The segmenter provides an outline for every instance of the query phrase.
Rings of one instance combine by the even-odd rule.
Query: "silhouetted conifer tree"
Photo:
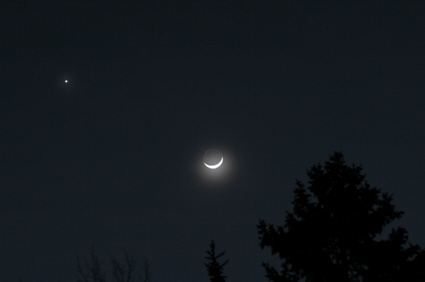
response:
[[[270,281],[293,282],[297,281],[320,282],[386,282],[397,281],[414,282],[425,281],[425,252],[416,245],[407,244],[408,237],[406,229],[398,227],[391,230],[387,239],[377,239],[385,226],[394,220],[400,218],[404,212],[396,211],[392,201],[392,196],[366,183],[361,166],[346,166],[342,153],[335,152],[323,166],[319,164],[306,171],[309,179],[307,188],[301,181],[296,180],[295,196],[293,202],[293,212],[287,212],[284,226],[274,226],[262,220],[257,225],[261,248],[270,247],[273,254],[277,254],[282,261],[280,272],[265,262],[266,276]]]
[[[207,267],[209,277],[211,282],[225,282],[225,278],[227,278],[228,277],[223,275],[223,267],[228,263],[228,259],[223,263],[219,263],[218,260],[221,257],[225,254],[225,252],[219,253],[221,254],[216,255],[215,250],[215,244],[213,240],[210,245],[210,249],[211,250],[207,251],[208,256],[205,258],[209,261],[204,265]]]

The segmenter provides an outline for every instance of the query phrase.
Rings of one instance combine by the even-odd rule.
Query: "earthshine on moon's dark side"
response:
[[[209,149],[204,153],[203,160],[206,165],[212,166],[216,165],[220,163],[223,157],[220,151],[216,149]]]

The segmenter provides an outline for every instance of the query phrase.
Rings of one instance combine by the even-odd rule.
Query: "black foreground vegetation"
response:
[[[282,262],[279,270],[264,262],[266,277],[271,281],[294,282],[298,281],[319,282],[389,282],[393,281],[414,282],[425,281],[425,251],[418,246],[408,243],[408,233],[403,227],[392,228],[386,238],[381,234],[385,226],[402,216],[403,212],[397,211],[392,203],[392,196],[368,184],[360,166],[347,166],[341,153],[335,152],[324,165],[314,165],[307,173],[309,179],[307,187],[297,179],[294,193],[293,212],[287,212],[284,226],[275,226],[262,220],[257,225],[261,248],[269,247],[273,255],[278,255]]]
[[[225,252],[218,254],[215,253],[215,244],[213,240],[210,244],[210,250],[206,252],[208,256],[206,257],[207,261],[208,262],[204,264],[207,268],[209,278],[210,276],[210,281],[213,282],[225,282],[225,278],[227,278],[228,277],[224,276],[223,271],[224,266],[228,263],[228,259],[223,263],[218,262],[219,258],[223,256]]]
[[[273,255],[277,255],[282,262],[279,270],[267,263],[263,263],[268,281],[281,282],[425,282],[425,250],[408,242],[408,231],[401,227],[392,227],[387,236],[383,235],[384,228],[393,221],[402,217],[403,212],[396,210],[392,202],[392,196],[368,184],[360,166],[346,164],[342,153],[335,152],[324,165],[318,164],[307,170],[308,186],[297,180],[294,192],[293,211],[287,212],[284,226],[276,226],[260,220],[257,226],[261,248],[269,247]],[[152,281],[148,261],[145,261],[140,272],[135,259],[125,251],[123,259],[110,258],[111,266],[109,272],[105,270],[93,247],[89,258],[77,259],[79,282],[104,282],[108,281],[121,282],[141,281],[146,282]],[[219,262],[226,252],[216,253],[214,240],[212,241],[206,258],[206,266],[210,282],[225,282],[224,267],[229,261]]]
[[[403,215],[403,211],[398,211],[392,203],[392,196],[368,184],[360,166],[346,164],[342,153],[335,152],[324,165],[318,164],[307,170],[308,186],[297,180],[294,192],[293,211],[286,214],[285,225],[276,227],[261,220],[257,226],[261,248],[269,247],[273,255],[278,255],[282,262],[279,270],[267,263],[263,263],[268,281],[283,282],[425,282],[425,250],[408,242],[408,232],[403,227],[391,228],[386,237],[382,234],[386,226]],[[136,261],[125,252],[122,261],[112,258],[112,281],[123,282],[138,281],[151,282],[147,260],[141,275],[135,275]],[[104,282],[106,275],[97,256],[93,250],[89,259],[78,261],[79,273],[79,282]],[[229,261],[219,262],[226,252],[217,254],[213,240],[208,251],[205,265],[207,269],[210,282],[225,282],[224,267]]]
[[[103,262],[96,253],[93,246],[89,258],[77,259],[78,273],[78,282],[104,282],[108,281],[119,282],[130,282],[134,281],[149,282],[151,281],[151,277],[148,260],[145,259],[140,272],[139,271],[138,263],[134,257],[125,251],[122,259],[118,259],[117,257],[111,257],[110,262],[110,269],[105,270]]]

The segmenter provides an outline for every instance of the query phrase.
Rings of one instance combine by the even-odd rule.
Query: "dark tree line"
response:
[[[281,282],[425,282],[425,250],[416,245],[409,243],[407,230],[401,227],[393,227],[387,236],[383,236],[384,228],[397,219],[402,218],[403,212],[397,210],[392,202],[392,196],[369,184],[365,179],[361,166],[347,165],[342,154],[336,151],[324,165],[318,164],[307,170],[308,181],[306,185],[297,179],[294,190],[293,211],[287,211],[284,225],[267,224],[264,220],[260,220],[257,226],[261,248],[270,248],[272,254],[278,256],[281,261],[279,268],[263,263],[268,281]],[[93,248],[88,258],[78,259],[79,282],[131,282],[135,281],[150,282],[151,278],[148,261],[146,259],[141,274],[136,273],[136,260],[125,251],[123,259],[111,258],[110,279],[105,271],[104,266]],[[224,267],[229,261],[219,262],[226,252],[216,253],[215,242],[211,241],[205,264],[211,282],[225,282]]]

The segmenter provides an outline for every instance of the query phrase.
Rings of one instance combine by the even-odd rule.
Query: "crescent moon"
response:
[[[204,162],[205,166],[211,169],[215,169],[219,167],[223,162],[223,157],[222,157],[219,163],[215,165],[209,165]]]

